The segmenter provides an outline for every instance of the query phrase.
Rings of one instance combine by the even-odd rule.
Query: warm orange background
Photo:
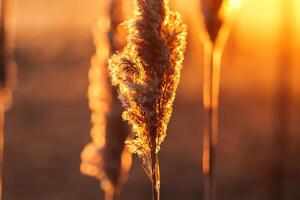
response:
[[[16,22],[16,59],[19,69],[19,81],[15,93],[14,108],[7,114],[5,133],[6,144],[5,149],[4,199],[13,200],[83,200],[103,199],[97,180],[81,175],[79,170],[80,152],[86,143],[90,141],[89,130],[89,113],[86,96],[87,84],[87,73],[91,57],[94,51],[93,40],[91,30],[98,17],[99,0],[17,0],[18,6]],[[300,0],[293,0],[294,5],[290,11],[290,20],[283,21],[283,3],[289,0],[246,0],[240,10],[224,53],[222,68],[220,115],[220,133],[218,155],[218,200],[263,200],[272,199],[272,156],[275,148],[273,141],[278,127],[276,107],[279,75],[286,72],[279,71],[282,63],[286,63],[288,82],[287,92],[290,96],[288,112],[289,117],[286,131],[287,147],[284,166],[285,166],[285,200],[300,200],[300,160],[299,156],[300,130],[300,62],[299,58],[300,48]],[[181,11],[189,28],[188,48],[186,54],[186,60],[172,118],[169,128],[169,133],[161,152],[162,200],[191,200],[202,199],[202,177],[201,168],[202,92],[203,48],[200,38],[201,25],[200,10],[196,0],[172,0],[173,7]],[[122,194],[122,200],[150,199],[151,195],[150,183],[136,158],[129,181]]]

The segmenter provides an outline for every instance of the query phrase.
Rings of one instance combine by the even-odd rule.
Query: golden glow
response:
[[[232,22],[236,15],[244,0],[224,0],[218,14],[221,19],[222,19],[223,23],[223,24],[221,27],[221,32],[218,37],[220,38],[221,36],[222,44],[219,48],[224,48],[224,42],[225,44],[228,37],[229,31],[232,25]]]
[[[224,0],[220,9],[219,13],[219,17],[223,20],[225,21],[230,19],[228,18],[232,18],[232,15],[241,7],[242,3],[243,0]]]

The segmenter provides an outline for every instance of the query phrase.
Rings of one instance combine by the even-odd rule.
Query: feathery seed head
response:
[[[186,28],[183,24],[179,14],[170,11],[167,5],[168,1],[160,0],[136,0],[134,18],[128,21],[127,24],[129,30],[128,43],[124,50],[112,56],[110,60],[109,67],[112,83],[119,88],[119,97],[125,109],[122,116],[124,120],[130,124],[132,129],[132,134],[126,142],[131,152],[136,153],[144,158],[148,157],[153,148],[156,153],[160,150],[160,146],[166,135],[166,131],[172,110],[172,106],[179,81],[183,60],[183,56],[186,44]]]

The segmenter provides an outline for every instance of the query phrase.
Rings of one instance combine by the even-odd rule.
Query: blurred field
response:
[[[4,200],[88,200],[103,199],[97,180],[81,175],[79,169],[80,153],[85,144],[90,141],[89,130],[90,125],[86,94],[88,81],[87,75],[90,59],[94,51],[91,28],[97,21],[97,0],[53,0],[49,1],[31,0],[19,1],[17,23],[16,57],[19,68],[19,79],[14,98],[14,106],[6,117],[5,137],[6,141],[5,151]],[[262,3],[259,8],[253,9],[258,0],[247,2],[242,10],[225,51],[221,84],[220,129],[218,156],[218,200],[272,200],[270,191],[274,131],[275,127],[274,120],[276,70],[278,63],[278,25],[273,23],[272,12],[277,12],[276,4],[267,11],[267,3]],[[199,19],[185,15],[189,28],[189,47],[180,85],[166,141],[163,145],[160,156],[162,179],[162,200],[194,200],[202,198],[201,150],[202,111],[202,45],[197,33],[200,29]],[[290,119],[286,163],[285,200],[300,200],[300,146],[300,93],[299,59],[295,56],[299,53],[299,40],[295,39],[293,73],[291,78],[292,94],[290,109]],[[150,200],[151,194],[150,182],[139,165],[139,160],[135,159],[130,178],[122,194],[121,200]],[[262,18],[255,24],[250,19],[252,11]],[[194,14],[197,8],[184,8],[179,5],[183,12]],[[300,31],[294,29],[296,35]]]

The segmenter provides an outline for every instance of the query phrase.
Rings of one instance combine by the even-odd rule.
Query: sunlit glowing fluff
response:
[[[89,82],[88,95],[92,126],[91,130],[92,142],[85,147],[81,155],[82,160],[81,167],[81,172],[86,175],[93,176],[101,180],[101,186],[106,194],[106,199],[112,199],[119,192],[127,177],[131,164],[131,156],[124,144],[129,132],[126,123],[124,123],[121,116],[122,112],[122,108],[121,104],[117,98],[117,90],[113,89],[109,81],[107,68],[109,55],[113,52],[122,48],[124,44],[124,35],[119,25],[123,20],[122,4],[122,0],[107,0],[101,2],[101,15],[94,31],[94,36],[96,47],[96,54],[93,56],[89,73]]]
[[[183,24],[180,16],[178,13],[170,11],[168,7],[168,1],[156,0],[135,0],[135,17],[127,22],[129,32],[128,43],[122,52],[117,53],[110,59],[109,70],[113,85],[118,86],[119,90],[119,97],[125,109],[122,116],[132,127],[132,135],[127,141],[127,145],[132,153],[136,153],[140,156],[149,160],[152,152],[158,153],[161,145],[166,135],[167,125],[171,115],[173,102],[180,77],[186,43],[186,28]]]

